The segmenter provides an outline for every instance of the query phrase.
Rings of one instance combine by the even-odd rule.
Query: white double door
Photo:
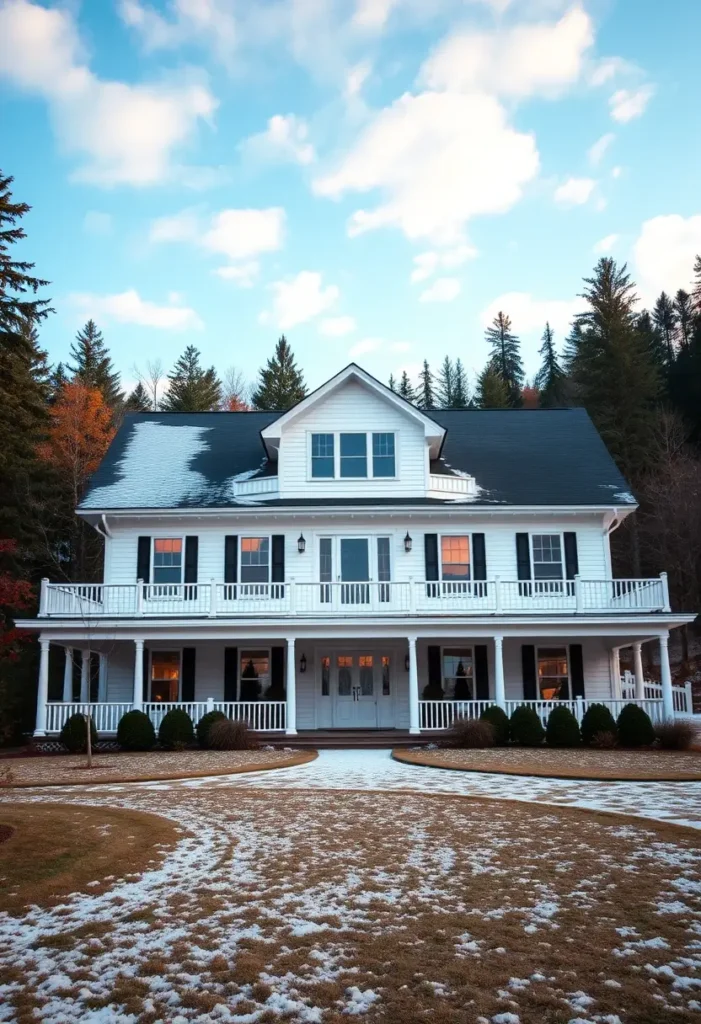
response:
[[[383,603],[390,602],[391,558],[389,537],[352,536],[348,537],[322,537],[319,541],[319,578],[321,582],[321,604],[337,604],[344,606],[373,604],[377,601]]]
[[[330,658],[330,687],[333,704],[333,725],[337,728],[374,728],[378,726],[378,705],[383,697],[383,691],[389,689],[388,683],[389,659],[375,652],[348,652],[335,652]]]

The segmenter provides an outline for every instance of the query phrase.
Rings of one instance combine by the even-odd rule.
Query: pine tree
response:
[[[96,388],[101,391],[106,402],[113,409],[119,406],[124,399],[121,391],[119,374],[114,370],[111,359],[102,334],[93,320],[89,319],[82,330],[78,332],[70,350],[70,356],[76,365],[67,367],[74,379],[89,388]]]
[[[663,333],[657,326],[648,310],[642,310],[637,316],[635,326],[641,341],[648,351],[657,372],[660,384],[664,381],[668,368],[668,356],[666,344]]]
[[[469,392],[466,373],[460,358],[458,358],[455,363],[453,369],[453,388],[451,408],[456,409],[463,409],[468,407],[469,399]]]
[[[306,395],[307,391],[302,372],[296,365],[292,351],[284,335],[277,342],[274,355],[259,372],[259,381],[257,389],[252,397],[254,409],[263,411],[285,411],[300,402]]]
[[[701,255],[696,255],[694,263],[694,284],[692,292],[692,295],[694,307],[697,317],[701,318]]]
[[[674,305],[677,318],[677,331],[680,348],[688,348],[692,338],[694,327],[694,310],[691,297],[685,290],[679,289],[675,296]]]
[[[477,379],[477,388],[475,394],[475,402],[480,409],[505,409],[511,407],[510,397],[508,388],[499,371],[490,360]]]
[[[674,304],[666,292],[662,291],[655,304],[652,315],[653,322],[662,334],[666,349],[666,362],[671,366],[675,357],[674,344],[678,319]]]
[[[126,412],[150,412],[152,409],[151,401],[145,387],[140,380],[136,386],[128,396],[124,406]]]
[[[534,381],[534,385],[539,393],[539,405],[544,408],[552,408],[563,404],[565,400],[566,388],[566,375],[560,364],[554,342],[554,332],[547,321],[542,337],[542,344],[539,352],[542,357],[542,362]]]
[[[388,385],[389,389],[393,392],[397,392],[397,385],[395,377],[391,374],[389,378]]]
[[[435,410],[436,406],[434,387],[434,380],[430,370],[428,362],[424,359],[422,371],[419,374],[419,385],[417,390],[416,399],[419,408],[425,411]]]
[[[447,409],[452,408],[453,403],[455,380],[454,382],[455,373],[453,365],[450,357],[446,355],[439,371],[438,376],[437,401],[439,408]]]
[[[56,399],[65,385],[69,380],[63,362],[58,362],[51,370],[49,378],[49,403],[53,403]]]
[[[398,394],[406,400],[412,403],[416,403],[416,396],[406,370],[403,370],[398,388]]]
[[[521,403],[521,391],[525,377],[520,352],[520,342],[517,336],[512,333],[510,317],[500,311],[494,319],[492,325],[485,332],[485,337],[492,349],[490,359],[494,369],[499,373],[507,386],[510,404],[514,407],[518,407]]]
[[[30,293],[36,294],[39,289],[48,285],[47,281],[35,277],[30,273],[34,268],[34,264],[23,261],[16,261],[11,258],[10,246],[26,238],[26,233],[20,225],[21,220],[32,208],[25,203],[13,203],[11,188],[14,178],[5,176],[0,171],[0,330],[5,336],[4,343],[9,344],[19,336],[27,323],[35,325],[52,312],[48,305],[48,300],[25,298]]]
[[[160,405],[161,409],[170,412],[202,412],[215,410],[221,401],[221,384],[213,366],[205,370],[200,364],[200,352],[195,346],[189,345],[176,363],[172,372],[168,374],[169,388]]]

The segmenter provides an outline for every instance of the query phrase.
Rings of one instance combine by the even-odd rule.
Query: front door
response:
[[[341,603],[347,605],[368,604],[370,596],[370,588],[366,585],[370,579],[369,542],[367,537],[340,538],[340,561]]]
[[[332,693],[334,701],[333,716],[335,728],[375,728],[377,724],[377,703],[380,666],[378,657],[373,654],[346,653],[334,655],[332,671]]]

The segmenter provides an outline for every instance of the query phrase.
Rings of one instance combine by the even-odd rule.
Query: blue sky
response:
[[[284,331],[312,387],[354,358],[379,378],[459,355],[473,376],[485,363],[484,325],[501,308],[521,337],[527,372],[536,372],[539,335],[549,318],[561,345],[585,276],[602,253],[627,261],[646,304],[661,290],[689,286],[694,253],[701,251],[701,134],[699,128],[701,4],[685,0],[410,0],[72,0],[63,4],[0,0],[0,113],[3,171],[15,176],[15,196],[33,205],[24,252],[48,280],[55,312],[40,335],[53,360],[65,359],[75,332],[90,314],[96,319],[128,384],[150,357],[170,366],[189,342],[221,371],[234,365],[251,379]]]

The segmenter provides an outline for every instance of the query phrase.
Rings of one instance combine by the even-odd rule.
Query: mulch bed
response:
[[[408,764],[470,772],[534,776],[548,778],[623,781],[701,781],[701,751],[624,750],[562,749],[508,747],[502,748],[466,750],[458,749],[414,749],[393,751],[393,758]]]
[[[0,774],[0,789],[45,786],[60,786],[166,780],[212,776],[277,769],[302,764],[315,759],[317,755],[315,751],[263,750],[249,751],[222,751],[204,750],[133,753],[124,752],[94,755],[92,768],[86,768],[86,755],[76,755],[17,758],[6,764]]]

